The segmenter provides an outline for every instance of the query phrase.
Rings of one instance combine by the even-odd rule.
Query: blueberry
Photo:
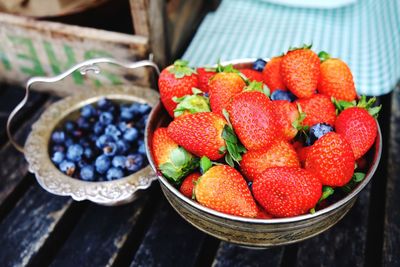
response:
[[[119,179],[123,177],[124,175],[122,169],[114,167],[112,167],[107,171],[106,178],[106,179],[110,181],[113,180]]]
[[[82,168],[88,165],[88,163],[84,160],[82,159],[77,162],[77,166],[80,168]]]
[[[111,136],[107,135],[101,135],[96,141],[96,145],[99,149],[103,149],[107,144],[107,143],[115,141],[114,140]]]
[[[83,146],[85,148],[90,146],[91,142],[91,141],[89,137],[85,137],[80,139],[79,140],[79,144]]]
[[[103,124],[103,125],[107,125],[112,123],[114,118],[115,117],[111,114],[113,113],[107,112],[101,112],[99,118],[99,122]]]
[[[66,137],[66,135],[64,131],[55,131],[52,133],[51,140],[56,144],[61,144],[65,141]]]
[[[64,125],[64,128],[67,133],[72,133],[76,128],[77,127],[75,122],[71,121],[66,121]]]
[[[89,147],[85,147],[84,149],[83,156],[84,154],[84,158],[88,159],[92,159],[95,155],[95,152],[93,148]]]
[[[143,103],[139,105],[139,110],[138,108],[139,113],[145,115],[143,114],[148,114],[150,112],[151,108],[148,104]]]
[[[90,123],[87,119],[83,117],[79,117],[77,120],[77,124],[79,128],[85,130],[89,130],[91,128],[91,124]]]
[[[97,112],[95,108],[91,105],[87,105],[83,107],[82,108],[80,112],[82,117],[86,118],[90,118],[95,116]]]
[[[72,137],[76,139],[80,139],[84,134],[82,130],[78,129],[77,129],[73,131],[71,135],[72,135]]]
[[[142,155],[137,153],[129,155],[128,154],[125,164],[126,169],[130,171],[131,172],[135,172],[142,168],[143,163],[144,159]]]
[[[139,140],[138,143],[138,152],[143,155],[146,155],[146,151],[145,144],[143,140]]]
[[[121,135],[121,131],[113,124],[108,125],[105,129],[105,134],[111,136],[116,140],[118,140],[120,135]]]
[[[66,149],[65,148],[63,145],[55,145],[51,147],[52,152],[57,152],[57,151],[61,152],[65,152]]]
[[[278,89],[271,94],[271,100],[286,100],[292,102],[295,100],[296,100],[296,96],[291,93],[290,91],[286,91]]]
[[[126,153],[130,148],[130,146],[126,141],[122,140],[119,140],[116,142],[117,146],[118,152],[122,154]]]
[[[74,174],[76,167],[74,163],[67,160],[65,160],[60,163],[59,167],[61,171],[69,176],[72,176]]]
[[[83,153],[83,148],[82,146],[78,144],[75,144],[68,147],[67,154],[66,153],[67,159],[68,159],[72,161],[77,162],[80,160],[81,160]]]
[[[313,143],[324,135],[328,133],[333,131],[333,127],[330,125],[326,123],[318,123],[310,127],[308,139],[307,137],[306,141],[306,145],[309,146],[313,144]]]
[[[97,135],[99,135],[103,133],[104,129],[104,127],[102,123],[98,122],[96,122],[93,127],[93,133]]]
[[[251,181],[250,181],[247,183],[250,190],[252,191],[253,182]]]
[[[138,138],[139,134],[138,130],[135,128],[128,128],[125,132],[123,136],[123,138],[127,141],[131,141],[129,142],[136,140]]]
[[[125,168],[126,157],[122,155],[117,155],[119,156],[115,156],[112,161],[112,166],[122,168],[122,169]]]
[[[136,124],[137,127],[139,128],[144,129],[147,122],[148,116],[148,114],[145,114],[147,115],[142,116]]]
[[[103,149],[104,154],[108,156],[113,156],[115,155],[117,151],[117,147],[116,143],[112,142],[108,142],[110,143],[107,143],[105,147]]]
[[[128,123],[123,121],[123,122],[118,123],[118,127],[121,132],[125,132],[128,128],[132,128],[133,127],[132,123]]]
[[[253,69],[257,71],[261,71],[259,72],[263,71],[264,68],[267,63],[266,61],[260,58],[256,60],[253,64]]]
[[[55,164],[59,164],[64,160],[65,154],[63,152],[59,151],[56,151],[53,153],[53,157],[52,155],[51,159]]]
[[[95,179],[95,171],[93,166],[91,165],[87,165],[83,167],[82,167],[80,171],[80,178],[85,181],[94,181]]]
[[[74,141],[70,138],[66,138],[65,142],[64,143],[65,146],[68,147],[73,145],[74,143]]]
[[[112,107],[112,103],[109,99],[105,98],[100,99],[97,103],[97,106],[99,109],[104,111],[110,109]]]
[[[96,171],[102,174],[106,173],[109,168],[111,164],[109,157],[105,155],[100,155],[100,156],[96,158],[95,165]]]
[[[121,120],[124,121],[128,121],[133,119],[135,115],[135,113],[134,113],[129,109],[131,108],[125,107],[121,107],[120,116]]]

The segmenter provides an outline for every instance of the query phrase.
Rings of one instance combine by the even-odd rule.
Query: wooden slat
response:
[[[165,264],[169,266],[194,266],[199,255],[206,235],[196,229],[181,218],[172,208],[163,196],[161,203],[156,210],[155,217],[140,246],[130,266],[161,266]]]
[[[58,74],[75,64],[86,59],[101,57],[111,57],[126,61],[135,61],[148,58],[149,49],[148,38],[144,37],[113,32],[46,21],[39,21],[29,18],[0,13],[0,81],[22,84],[31,76],[53,76]],[[48,91],[60,95],[67,95],[80,90],[85,90],[89,87],[95,88],[104,85],[127,84],[134,82],[141,85],[149,85],[151,70],[143,68],[131,71],[111,65],[103,64],[101,73],[95,76],[91,75],[83,77],[77,72],[71,77],[56,85],[52,84],[45,84],[35,89]],[[127,77],[134,77],[134,79],[127,79]]]
[[[141,232],[135,231],[150,199],[150,195],[145,193],[131,204],[115,207],[106,207],[93,204],[90,204],[86,211],[72,232],[51,264],[51,266],[111,266],[115,266],[122,248],[126,243],[130,235],[140,236]],[[126,249],[134,249],[130,247]]]
[[[150,17],[149,20],[150,33],[149,40],[150,44],[150,48],[154,56],[156,63],[161,67],[165,67],[170,57],[168,43],[168,37],[166,33],[167,32],[165,11],[166,9],[165,4],[165,0],[149,0],[149,8],[148,13]]]
[[[0,225],[0,243],[3,244],[0,255],[0,261],[2,266],[25,266],[36,261],[36,256],[41,253],[41,250],[51,234],[55,231],[56,227],[62,218],[72,201],[70,198],[55,196],[45,192],[39,185],[34,184],[8,216],[3,221]]]
[[[400,266],[400,210],[399,206],[400,200],[400,159],[399,155],[400,151],[400,83],[394,90],[392,98],[392,110],[390,124],[390,138],[388,142],[384,139],[383,141],[389,146],[388,169],[387,181],[386,202],[385,213],[384,230],[383,253],[382,262],[384,266]]]
[[[149,20],[149,16],[148,11],[149,0],[130,0],[131,13],[133,22],[134,30],[135,35],[140,35],[148,37],[150,36]]]
[[[214,261],[212,265],[214,267],[218,267],[251,266],[267,266],[272,267],[281,265],[283,253],[283,247],[274,248],[268,249],[253,249],[241,247],[236,245],[225,242],[222,242],[218,250]]]

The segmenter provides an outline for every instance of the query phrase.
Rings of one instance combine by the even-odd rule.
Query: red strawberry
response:
[[[297,134],[298,130],[294,125],[300,126],[300,114],[296,105],[295,104],[285,100],[276,100],[271,102],[276,115],[278,124],[281,128],[284,136],[286,140],[290,140],[294,138]]]
[[[210,168],[201,176],[199,178],[195,186],[194,191],[196,200],[201,204],[209,208],[228,214],[246,217],[256,217],[258,214],[258,209],[245,180],[237,170],[227,165],[218,165]]]
[[[300,98],[310,97],[314,94],[317,87],[318,80],[320,72],[320,60],[317,54],[310,50],[310,46],[306,47],[289,51],[283,58],[281,64],[281,74],[284,82],[287,88],[295,95]]]
[[[274,142],[278,139],[282,139],[282,132],[278,125],[275,113],[270,100],[265,94],[257,91],[251,91],[247,92],[244,92],[234,97],[229,108],[230,119],[234,129],[238,137],[244,146],[249,150],[255,150],[269,147]]]
[[[180,187],[179,191],[184,195],[189,198],[192,198],[193,194],[193,191],[195,183],[201,175],[200,173],[196,172],[187,176],[183,181]]]
[[[315,173],[319,177],[322,184],[325,185],[334,187],[338,186],[342,186],[348,183],[351,179],[354,171],[355,159],[350,145],[343,136],[334,132],[329,132],[317,140],[309,149],[305,163],[305,169]]]
[[[329,54],[325,52],[320,52],[319,56],[323,57],[323,61],[320,66],[320,75],[318,83],[318,91],[323,94],[333,97],[338,100],[351,101],[355,100],[357,96],[355,88],[351,71],[345,62],[339,59],[335,58],[330,58]]]
[[[168,135],[177,143],[193,154],[200,157],[205,156],[212,160],[217,160],[224,156],[222,149],[225,148],[225,141],[222,137],[222,135],[224,128],[227,123],[223,117],[212,112],[201,112],[199,113],[189,114],[175,118],[168,127]]]
[[[259,177],[254,180],[253,185],[253,194],[258,203],[270,214],[277,217],[288,217],[300,215],[306,213],[316,205],[322,194],[322,186],[317,176],[306,170],[296,167],[275,167],[268,169]]]
[[[152,154],[157,167],[165,177],[166,177],[177,183],[185,176],[198,166],[198,160],[196,159],[189,153],[170,138],[167,133],[167,128],[158,128],[154,133],[152,140]]]
[[[256,218],[261,219],[270,219],[274,218],[273,216],[266,211],[261,207],[257,207],[259,208],[258,214]]]
[[[241,76],[237,73],[233,72],[220,72],[213,76],[213,77],[210,81],[209,86],[210,102],[211,110],[216,113],[222,114],[222,110],[227,108],[233,96],[240,93],[246,85],[244,81]]]
[[[281,57],[273,57],[267,64],[262,72],[263,78],[264,83],[268,86],[271,92],[271,93],[278,89],[285,90],[286,90],[286,87],[283,81],[281,74],[281,64],[283,57],[284,56],[279,56]]]
[[[171,117],[173,117],[174,110],[177,104],[173,100],[174,97],[181,97],[187,95],[191,95],[193,87],[198,87],[198,77],[194,70],[187,66],[188,62],[187,61],[177,60],[173,65],[169,66],[162,71],[159,77],[158,84],[160,95],[161,100]]]
[[[248,180],[252,181],[262,174],[266,169],[273,167],[283,166],[292,167],[300,167],[300,165],[296,152],[292,146],[286,141],[278,141],[271,145],[269,148],[265,149],[249,151],[244,154],[240,163],[241,170],[244,175]]]
[[[209,91],[209,82],[212,77],[216,74],[216,72],[208,69],[206,68],[197,68],[198,78],[198,88],[202,91],[208,93]]]
[[[242,69],[239,71],[243,74],[251,81],[263,82],[263,77],[261,72],[251,69]]]
[[[354,153],[355,159],[359,159],[370,149],[374,142],[377,134],[377,125],[375,119],[370,115],[366,109],[358,107],[353,107],[346,109],[340,113],[336,120],[335,127],[336,131],[346,138],[347,141],[349,142]]]
[[[309,98],[296,100],[295,104],[296,103],[300,105],[302,112],[304,112],[306,116],[302,122],[302,125],[311,126],[315,124],[324,122],[332,126],[334,125],[336,117],[336,112],[335,107],[328,96],[317,94]]]

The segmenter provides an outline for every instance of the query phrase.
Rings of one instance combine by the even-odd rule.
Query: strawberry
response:
[[[280,56],[278,57],[273,57],[267,64],[262,72],[263,80],[265,84],[269,87],[271,93],[278,89],[282,90],[286,90],[286,87],[283,81],[281,74],[281,64],[283,57],[284,56]]]
[[[350,107],[341,112],[338,116],[336,120],[335,127],[336,131],[346,138],[346,139],[350,144],[353,151],[355,159],[361,158],[372,146],[375,140],[377,133],[377,125],[374,117],[370,115],[366,109],[359,107]]]
[[[182,97],[179,98],[175,97],[173,99],[177,104],[176,108],[174,110],[174,117],[176,117],[187,114],[191,113],[204,112],[209,112],[211,111],[209,103],[209,99],[203,95],[203,92],[196,88],[192,88],[193,94],[191,95],[186,95]]]
[[[254,150],[246,152],[243,156],[240,164],[241,170],[244,175],[248,180],[252,181],[262,174],[266,169],[273,167],[281,166],[294,167],[300,167],[299,159],[298,158],[296,152],[292,146],[292,145],[287,142],[282,140],[274,143],[270,147],[266,149]]]
[[[245,81],[243,79],[239,74],[237,70],[235,70],[231,67],[225,67],[223,71],[216,74],[210,79],[209,85],[209,89],[211,110],[216,113],[222,114],[222,110],[227,108],[233,96],[240,93],[246,85]]]
[[[261,207],[257,207],[259,208],[258,214],[256,218],[261,219],[270,219],[274,218],[273,216],[266,211]]]
[[[161,172],[164,176],[176,183],[179,183],[181,179],[196,168],[198,167],[198,160],[191,155],[191,154],[181,147],[168,136],[167,132],[167,128],[158,128],[154,133],[152,140],[152,152],[156,166]]]
[[[180,192],[184,195],[189,198],[192,198],[193,196],[193,191],[195,183],[201,175],[200,173],[196,172],[187,176],[183,181],[179,189]]]
[[[281,63],[281,73],[284,83],[289,90],[295,95],[300,98],[310,97],[314,94],[317,87],[318,80],[320,72],[320,60],[317,54],[310,50],[311,46],[304,46],[303,48],[293,49],[295,50],[290,50],[284,56]]]
[[[278,124],[281,129],[286,140],[290,140],[294,138],[298,132],[298,128],[300,128],[301,120],[305,118],[300,116],[300,114],[296,105],[295,104],[285,100],[276,100],[271,102],[276,115]]]
[[[316,175],[306,170],[296,167],[276,167],[268,169],[253,181],[253,195],[257,202],[270,214],[277,217],[287,217],[300,215],[306,213],[316,205],[322,194],[322,187],[321,183]]]
[[[234,129],[238,137],[247,150],[255,150],[268,147],[269,146],[278,139],[282,139],[282,133],[280,128],[279,128],[272,104],[268,97],[263,93],[256,91],[251,91],[247,92],[243,92],[235,96],[232,100],[229,110],[230,119]]]
[[[355,88],[351,71],[345,62],[337,58],[330,58],[330,55],[325,52],[320,52],[319,56],[322,60],[320,67],[320,74],[318,84],[318,91],[322,94],[332,97],[338,100],[352,101],[356,99],[357,95]]]
[[[263,78],[262,73],[259,72],[255,70],[247,68],[243,69],[240,69],[240,72],[243,74],[251,81],[263,82]]]
[[[180,97],[192,94],[192,87],[198,88],[198,77],[194,70],[187,66],[188,62],[181,60],[177,60],[173,65],[169,66],[162,71],[159,77],[158,84],[160,95],[161,100],[164,106],[171,117],[173,117],[173,112],[176,107],[177,103],[173,101],[173,97]]]
[[[209,208],[228,214],[246,217],[256,217],[258,214],[258,209],[245,180],[241,174],[235,169],[226,165],[219,165],[211,167],[203,175],[199,177],[194,189],[194,194],[197,201],[201,204]]]
[[[295,103],[297,103],[306,116],[302,122],[302,126],[303,125],[312,127],[311,126],[315,124],[324,122],[332,126],[334,125],[336,117],[336,111],[334,105],[329,97],[321,94],[316,94],[309,98],[301,99],[296,100]]]
[[[206,68],[197,68],[198,80],[198,88],[202,91],[206,93],[210,92],[209,91],[209,83],[210,79],[217,73],[214,70]]]
[[[333,187],[342,186],[348,183],[351,179],[354,171],[355,159],[350,145],[343,136],[334,132],[329,132],[316,141],[309,149],[305,163],[305,169],[315,173],[319,178],[322,184]]]

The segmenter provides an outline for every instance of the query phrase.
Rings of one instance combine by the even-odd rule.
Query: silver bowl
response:
[[[288,218],[261,219],[247,218],[225,214],[203,206],[196,202],[184,196],[157,170],[151,150],[153,133],[157,128],[167,126],[171,119],[160,102],[153,109],[150,114],[146,128],[145,139],[148,159],[152,168],[157,175],[163,192],[169,202],[180,215],[191,224],[202,231],[222,240],[238,244],[244,246],[264,248],[289,244],[305,240],[325,231],[342,219],[354,204],[360,192],[364,189],[371,179],[378,166],[381,155],[382,147],[382,138],[380,128],[377,121],[378,133],[372,151],[372,156],[369,168],[363,181],[346,196],[333,204],[314,213]],[[232,63],[237,68],[250,67],[254,59],[244,59],[232,61],[226,63]]]

